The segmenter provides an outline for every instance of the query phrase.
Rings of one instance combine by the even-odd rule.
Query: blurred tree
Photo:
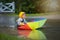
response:
[[[20,0],[19,11],[25,11],[27,13],[35,13],[36,12],[35,7],[36,7],[35,4],[35,0]]]

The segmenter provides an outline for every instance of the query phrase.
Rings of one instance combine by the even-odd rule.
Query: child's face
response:
[[[22,17],[22,18],[26,18],[26,14],[24,13]]]

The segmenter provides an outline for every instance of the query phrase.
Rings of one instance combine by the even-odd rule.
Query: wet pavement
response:
[[[4,26],[5,27],[0,27],[0,33],[5,33],[11,35],[19,37],[17,38],[21,38],[21,37],[26,39],[24,40],[60,40],[60,20],[50,20],[48,19],[46,23],[43,27],[43,28],[40,29],[40,28],[37,30],[17,30],[17,28],[13,28]]]

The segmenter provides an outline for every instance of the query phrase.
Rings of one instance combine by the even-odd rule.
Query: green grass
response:
[[[43,16],[50,15],[55,14],[53,15],[58,14],[60,14],[60,13],[56,12],[51,12],[47,13],[37,13],[25,14],[28,16]],[[19,15],[15,13],[11,13],[9,14],[5,14],[3,15],[13,16],[17,16]],[[1,15],[1,14],[0,13],[0,15]]]
[[[14,36],[6,34],[0,33],[0,40],[24,40],[24,38],[19,38],[16,36]]]
[[[36,14],[30,13],[32,14],[25,14],[28,16],[43,16],[48,14],[46,13],[34,13]],[[13,16],[18,16],[18,14],[14,13],[12,14],[4,14],[2,15]]]

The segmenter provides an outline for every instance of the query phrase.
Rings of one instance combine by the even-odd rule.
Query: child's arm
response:
[[[24,22],[26,25],[27,22],[24,18]]]

